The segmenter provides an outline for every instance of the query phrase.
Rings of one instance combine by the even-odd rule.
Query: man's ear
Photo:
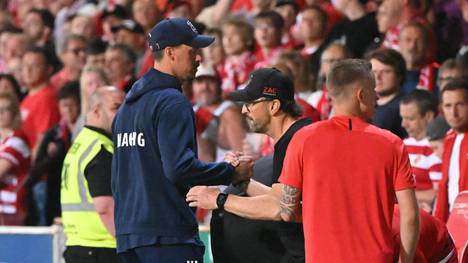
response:
[[[356,89],[355,94],[356,92],[356,97],[359,103],[363,103],[363,102],[365,99],[365,92],[364,88],[360,87]]]
[[[425,113],[424,117],[425,119],[428,123],[434,119],[435,115],[436,114],[432,111],[429,111]]]
[[[169,59],[174,61],[175,59],[175,54],[174,50],[175,51],[173,47],[168,47],[164,49],[165,54]]]
[[[281,107],[281,103],[280,100],[276,99],[275,100],[274,99],[270,105],[270,112],[273,114],[271,115],[276,115],[279,111]]]

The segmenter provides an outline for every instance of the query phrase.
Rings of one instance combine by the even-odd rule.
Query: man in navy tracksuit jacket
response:
[[[188,20],[180,18],[162,20],[149,33],[149,43],[155,58],[155,66],[133,85],[115,118],[113,125],[113,139],[115,149],[112,170],[112,188],[115,201],[115,221],[117,245],[117,251],[122,262],[195,262],[199,263],[203,262],[204,247],[198,236],[198,227],[194,214],[185,201],[185,196],[190,186],[229,184],[231,180],[238,181],[248,179],[248,175],[241,172],[250,170],[252,162],[245,162],[236,168],[227,162],[215,163],[203,163],[197,159],[197,149],[194,118],[191,102],[181,93],[181,81],[193,78],[200,59],[199,48],[206,47],[215,40],[211,37],[200,35]]]

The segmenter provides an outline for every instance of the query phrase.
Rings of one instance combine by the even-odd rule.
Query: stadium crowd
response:
[[[272,155],[276,142],[267,135],[252,132],[245,123],[242,112],[243,106],[228,99],[232,92],[243,89],[248,83],[254,70],[273,66],[293,80],[296,103],[302,107],[302,116],[316,122],[334,117],[326,84],[327,75],[335,62],[350,58],[361,58],[370,62],[376,81],[375,90],[378,97],[372,124],[390,131],[402,139],[406,147],[416,183],[416,195],[419,208],[446,224],[458,194],[468,189],[468,128],[468,1],[457,0],[168,0],[1,0],[0,23],[0,225],[46,226],[60,221],[61,213],[60,197],[64,159],[75,138],[84,127],[91,95],[104,86],[113,86],[126,93],[132,88],[133,83],[153,66],[153,54],[147,43],[147,34],[156,23],[166,18],[184,17],[192,21],[197,31],[215,38],[215,43],[201,50],[203,59],[193,80],[183,83],[183,92],[192,101],[195,114],[199,159],[207,162],[222,161],[226,153],[232,151],[247,153],[259,160]],[[280,242],[275,246],[270,224],[236,217],[225,211],[214,210],[212,218],[212,231],[218,231],[213,240],[214,250],[222,251],[220,238],[230,237],[232,250],[243,249],[244,243],[238,231],[264,227],[267,234],[256,232],[272,241],[270,248],[251,247],[270,255],[272,262],[277,262],[282,250]],[[196,213],[200,223],[208,223],[212,214],[200,208]],[[92,179],[109,186],[100,193],[109,195],[111,178]],[[266,173],[267,168],[254,170],[254,174]],[[278,179],[279,173],[274,180],[268,180],[270,185]],[[225,191],[236,191],[228,187]]]

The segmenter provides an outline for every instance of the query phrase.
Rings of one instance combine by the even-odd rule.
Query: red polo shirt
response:
[[[279,182],[302,190],[302,206],[306,256],[306,261],[315,263],[326,262],[393,262],[395,245],[392,236],[392,217],[396,191],[414,187],[414,181],[407,153],[402,141],[396,136],[387,131],[369,124],[356,117],[339,116],[310,125],[297,132],[290,143]]]

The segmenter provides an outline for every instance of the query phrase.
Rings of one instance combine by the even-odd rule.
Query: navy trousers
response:
[[[177,245],[156,245],[140,247],[135,248],[118,254],[119,259],[121,263],[203,263],[203,259],[205,247],[192,244],[179,244]]]

